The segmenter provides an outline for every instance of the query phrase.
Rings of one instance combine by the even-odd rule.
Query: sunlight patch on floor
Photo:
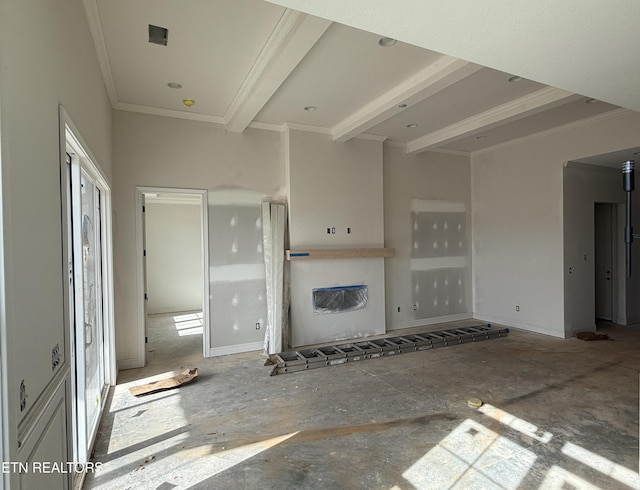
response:
[[[203,335],[203,312],[192,313],[174,316],[173,319],[176,330],[180,336],[195,335]]]

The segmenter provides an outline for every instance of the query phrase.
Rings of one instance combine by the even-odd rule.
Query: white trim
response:
[[[246,128],[250,128],[270,131],[283,132],[285,129],[282,124],[277,124],[261,122],[253,121]]]
[[[100,257],[103,267],[101,277],[101,294],[103,301],[100,311],[104,338],[102,347],[104,378],[105,385],[115,385],[117,374],[116,366],[113,275],[113,240],[111,187],[108,179],[66,111],[61,105],[59,111],[60,165],[62,180],[61,198],[63,199],[62,205],[66,206],[70,199],[72,203],[72,213],[77,212],[73,208],[79,209],[79,193],[67,194],[69,178],[73,181],[75,172],[78,183],[82,170],[94,181],[102,196],[100,221],[103,233],[101,243]],[[71,385],[70,389],[71,399],[70,405],[72,426],[68,432],[73,435],[70,445],[73,449],[74,460],[81,462],[87,461],[105,406],[105,398],[101,397],[98,418],[91,434],[87,434],[86,422],[78,420],[80,409],[85,415],[85,406],[78,403],[78,392],[84,389],[84,380],[77,377],[76,369],[79,362],[84,363],[83,353],[78,352],[78,347],[70,336],[72,326],[71,319],[69,291],[69,266],[66,262],[69,255],[70,247],[82,248],[81,237],[75,236],[69,228],[67,209],[62,211],[63,257],[64,302],[65,336],[65,348],[69,361]],[[82,289],[82,270],[74,262],[73,271],[76,290]],[[74,301],[76,318],[82,318],[83,294],[77,294]],[[72,164],[68,176],[66,158],[67,148],[71,148]],[[71,235],[72,244],[67,240]]]
[[[378,135],[366,133],[362,133],[353,137],[353,138],[358,139],[376,141],[382,142],[386,141],[387,137],[382,135]]]
[[[331,132],[335,141],[346,141],[388,119],[401,113],[408,108],[438,93],[459,81],[477,72],[484,67],[445,55],[443,55],[435,61],[418,72],[410,76],[388,91],[362,107],[332,127]],[[406,108],[400,108],[398,104],[406,104]]]
[[[238,344],[229,346],[210,348],[209,352],[211,357],[215,357],[225,355],[241,353],[255,351],[260,351],[263,349],[264,341],[255,342],[242,344]]]
[[[218,124],[224,124],[225,122],[223,117],[202,114],[193,112],[145,106],[136,104],[118,102],[114,108],[114,109],[119,110],[154,115],[177,118]]]
[[[304,124],[291,122],[285,122],[283,125],[283,130],[296,130],[317,133],[326,135],[331,136],[331,132],[330,129],[323,127]]]
[[[516,325],[512,324],[510,319],[507,323],[502,319],[490,316],[478,315],[474,313],[473,315],[473,319],[510,328],[514,328],[526,331],[547,335],[559,338],[564,338],[564,328],[561,335],[556,332],[537,325],[525,323],[518,321]]]
[[[263,48],[257,60],[242,84],[224,117],[226,124],[226,130],[234,132],[243,132],[252,120],[262,109],[306,55],[331,25],[331,21],[321,18],[307,15],[295,10],[287,9],[282,16]]]
[[[143,368],[144,364],[141,363],[139,357],[134,358],[122,359],[118,360],[118,369],[121,370]]]
[[[9,417],[12,412],[9,408],[11,398],[8,393],[7,364],[7,329],[6,288],[5,251],[4,247],[5,231],[4,201],[11,202],[9,198],[10,189],[5,189],[3,182],[3,167],[2,134],[3,130],[2,123],[6,119],[0,118],[0,192],[5,199],[0,198],[0,455],[3,461],[11,461],[11,442],[13,438],[9,436],[11,427],[15,427],[15,423],[10,423]],[[0,474],[0,490],[6,487],[8,489],[10,485],[10,473]],[[0,116],[2,112],[2,101],[0,96]]]
[[[83,0],[86,15],[91,35],[94,41],[98,61],[102,74],[110,103],[112,108],[115,108],[118,103],[117,93],[114,82],[103,31],[96,0]]]
[[[397,323],[393,323],[387,326],[386,330],[397,330],[401,329],[425,326],[456,321],[473,319],[471,313],[462,313],[464,314],[459,314],[423,319],[419,319],[406,321]]]
[[[203,277],[202,292],[203,328],[203,357],[211,357],[209,350],[211,330],[210,326],[209,257],[208,212],[208,191],[203,189],[172,188],[136,186],[135,191],[136,243],[136,287],[138,355],[138,359],[127,359],[119,361],[121,369],[127,369],[133,367],[144,367],[146,363],[146,321],[144,297],[145,282],[143,261],[144,239],[143,215],[142,210],[144,194],[188,194],[197,195],[201,197],[198,203],[201,207],[201,238]]]
[[[541,111],[567,103],[580,97],[569,92],[551,87],[546,87],[539,90],[497,106],[412,140],[407,143],[407,153],[416,154],[474,134],[481,131],[490,129],[509,122],[514,121]]]
[[[619,108],[583,119],[552,128],[511,140],[485,148],[477,150],[471,152],[471,156],[479,155],[501,149],[546,137],[555,134],[560,133],[594,123],[634,112],[628,109]]]

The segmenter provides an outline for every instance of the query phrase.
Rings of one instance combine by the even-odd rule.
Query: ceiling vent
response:
[[[166,46],[168,41],[168,29],[161,27],[149,24],[148,28],[149,42],[150,43]]]

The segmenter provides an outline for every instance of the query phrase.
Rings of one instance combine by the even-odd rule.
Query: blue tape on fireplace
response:
[[[319,288],[312,289],[313,305],[313,309],[315,313],[339,313],[361,309],[367,307],[368,297],[368,286],[364,285],[351,285],[347,286],[339,286]]]
[[[310,255],[308,252],[301,252],[299,253],[290,253],[289,256],[292,257],[306,257]]]

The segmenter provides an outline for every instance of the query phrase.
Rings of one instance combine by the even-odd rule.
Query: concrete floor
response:
[[[94,461],[103,463],[103,471],[89,476],[84,488],[93,489],[329,489],[542,488],[565,489],[590,488],[640,488],[638,472],[638,392],[640,369],[640,327],[601,326],[600,331],[609,334],[613,341],[562,340],[514,329],[504,338],[270,377],[260,352],[203,359],[200,335],[178,336],[172,315],[152,316],[147,368],[121,372],[101,423],[94,451]],[[195,383],[141,398],[132,397],[127,389],[170,371],[179,371],[188,367],[198,367],[200,375]],[[475,396],[486,403],[481,409],[470,408],[466,401]]]

